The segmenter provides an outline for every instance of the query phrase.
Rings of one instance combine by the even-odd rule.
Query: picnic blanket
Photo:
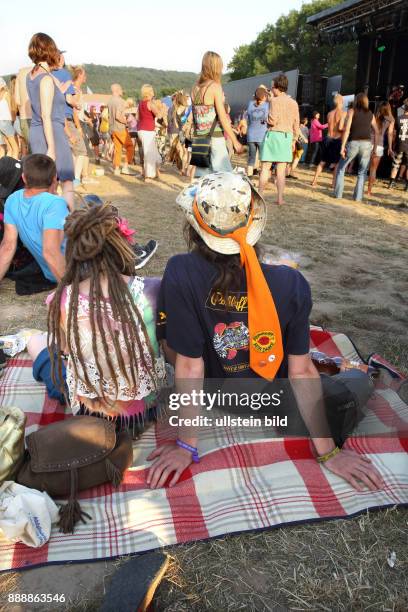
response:
[[[356,492],[344,481],[317,463],[313,457],[309,439],[266,438],[264,432],[227,427],[202,432],[200,439],[200,463],[191,465],[174,488],[151,490],[145,484],[148,454],[170,434],[155,427],[148,429],[134,445],[134,461],[119,489],[113,489],[111,485],[99,486],[80,494],[81,508],[93,517],[87,524],[78,524],[73,535],[63,535],[54,527],[49,542],[40,549],[31,549],[22,544],[10,544],[0,534],[0,570],[15,570],[53,563],[107,559],[176,544],[250,530],[256,530],[303,522],[349,517],[369,509],[408,504],[408,407],[400,398],[391,384],[379,382],[368,407],[367,418],[379,434],[374,437],[360,436],[349,439],[347,445],[368,455],[383,475],[386,488],[377,492]],[[27,414],[27,433],[66,417],[63,407],[46,397],[44,386],[35,382],[31,375],[31,361],[23,354],[10,361],[0,383],[0,404],[20,406]],[[333,356],[340,354],[350,359],[359,357],[353,343],[344,335],[313,328],[311,332],[311,346]]]

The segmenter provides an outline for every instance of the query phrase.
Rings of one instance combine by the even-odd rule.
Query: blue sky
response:
[[[209,49],[220,52],[226,66],[232,57],[234,48],[250,41],[269,23],[274,22],[281,14],[302,6],[302,0],[254,0],[204,0],[194,1],[160,0],[96,0],[92,2],[84,0],[70,0],[61,3],[49,0],[19,0],[15,5],[9,0],[0,0],[0,74],[15,72],[18,68],[30,64],[27,54],[28,41],[33,33],[41,30],[52,36],[60,47],[67,50],[66,63],[96,63],[114,65],[142,66],[152,68],[199,71],[202,54]]]

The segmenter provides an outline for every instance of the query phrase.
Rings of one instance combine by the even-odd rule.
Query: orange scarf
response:
[[[220,234],[208,226],[202,218],[198,209],[196,200],[193,202],[193,213],[199,225],[208,233],[219,238],[231,238],[239,244],[240,250],[241,263],[245,267],[247,284],[248,304],[248,316],[250,368],[260,376],[269,380],[274,379],[282,362],[284,354],[280,323],[275,304],[254,248],[247,243],[247,233],[252,220],[252,210],[248,223],[245,227],[239,228],[228,234]]]

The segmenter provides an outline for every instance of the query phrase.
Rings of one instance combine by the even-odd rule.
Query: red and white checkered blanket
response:
[[[260,431],[244,432],[237,428],[217,428],[204,433],[200,439],[200,463],[192,465],[183,475],[180,483],[172,488],[152,490],[146,487],[145,478],[148,465],[146,458],[163,436],[154,428],[149,429],[134,446],[134,462],[118,490],[106,485],[80,493],[81,508],[94,520],[77,526],[73,535],[63,535],[54,527],[49,543],[38,550],[19,544],[11,544],[0,536],[0,570],[20,569],[50,563],[106,559],[184,542],[214,537],[229,533],[280,526],[296,522],[304,522],[354,515],[367,509],[408,504],[408,409],[390,385],[378,384],[369,406],[370,424],[378,426],[378,437],[353,437],[346,444],[368,455],[383,475],[386,485],[383,491],[357,493],[345,482],[318,464],[313,457],[309,441],[304,439],[265,438]],[[44,386],[34,381],[31,375],[31,361],[23,355],[11,361],[2,378],[0,388],[0,404],[20,406],[27,414],[27,433],[65,417],[63,409],[54,401],[47,399]],[[312,328],[311,334],[312,346],[332,356],[340,354],[348,358],[358,358],[354,346],[346,336]],[[384,429],[406,430],[406,436],[380,435]]]

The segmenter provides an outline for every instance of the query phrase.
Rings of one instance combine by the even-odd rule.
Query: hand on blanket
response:
[[[147,457],[148,461],[156,459],[149,470],[147,477],[147,483],[152,489],[163,487],[170,475],[174,472],[173,477],[169,483],[170,487],[174,486],[178,481],[183,472],[192,462],[192,457],[190,452],[175,445],[165,444],[154,451]]]
[[[383,488],[383,480],[380,473],[372,464],[370,459],[351,450],[340,450],[342,451],[324,463],[329,470],[343,478],[353,486],[357,491],[364,491],[363,483],[372,491]]]

